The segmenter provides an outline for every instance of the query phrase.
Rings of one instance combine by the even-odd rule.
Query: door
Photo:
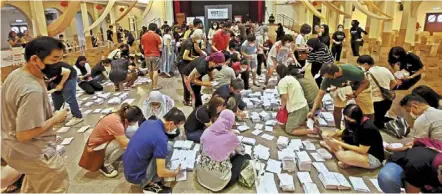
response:
[[[442,32],[442,13],[427,13],[425,22],[424,31],[427,31],[431,33],[436,32]]]
[[[313,16],[312,31],[313,34],[316,34],[314,27],[314,26],[318,25],[318,27],[321,23],[321,19],[318,17],[314,15]],[[318,9],[319,12],[321,12],[321,9]]]

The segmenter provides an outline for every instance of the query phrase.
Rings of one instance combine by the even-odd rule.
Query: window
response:
[[[431,23],[431,22],[435,22],[436,18],[436,15],[429,15],[427,21]]]
[[[437,18],[437,22],[441,22],[442,24],[442,14],[440,14]]]

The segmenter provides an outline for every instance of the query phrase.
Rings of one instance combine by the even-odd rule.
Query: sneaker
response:
[[[118,171],[114,169],[115,168],[111,165],[103,165],[103,167],[98,170],[105,176],[109,178],[112,178],[117,176],[118,175]]]
[[[403,129],[403,136],[407,136],[409,134],[410,130],[410,128],[407,121],[402,117],[398,117],[397,121],[396,119],[397,126],[401,129]]]
[[[79,118],[73,117],[70,121],[66,123],[67,128],[68,127],[76,125],[84,121],[84,120],[83,118]]]
[[[403,135],[400,131],[400,129],[397,125],[397,122],[394,120],[391,121],[386,123],[385,122],[385,126],[386,132],[391,134],[395,136],[400,139],[401,139]]]
[[[143,193],[172,193],[172,188],[170,187],[165,186],[158,183],[155,183],[151,185],[147,185],[143,190]]]

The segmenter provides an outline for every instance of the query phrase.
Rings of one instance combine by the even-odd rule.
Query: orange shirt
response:
[[[121,136],[125,135],[125,128],[122,123],[120,118],[117,114],[113,113],[102,118],[97,124],[93,130],[89,138],[88,146],[90,146],[94,148],[104,143],[109,142],[115,139],[115,136]]]
[[[161,43],[161,40],[159,36],[155,32],[151,31],[149,31],[142,36],[141,41],[141,45],[143,45],[144,55],[147,57],[160,57],[160,52],[159,47]]]

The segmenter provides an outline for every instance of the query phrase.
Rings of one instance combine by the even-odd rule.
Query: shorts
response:
[[[286,133],[292,133],[293,130],[295,130],[301,126],[306,121],[309,110],[308,106],[306,106],[302,108],[289,113],[288,116],[287,122],[285,126],[285,129]]]
[[[252,69],[252,71],[257,69],[257,59],[256,55],[252,55],[252,58],[247,60],[249,64],[251,69]]]
[[[368,159],[369,167],[367,168],[371,169],[375,169],[381,166],[382,165],[382,161],[381,163],[380,160],[374,156],[370,154],[368,154]]]
[[[153,72],[158,70],[159,68],[159,63],[160,57],[147,57],[146,55],[146,64],[149,70],[149,72]]]
[[[364,114],[374,114],[374,109],[371,91],[370,89],[367,89],[363,91],[355,98],[356,103],[361,109]],[[347,104],[348,100],[342,101],[336,94],[334,95],[333,95],[335,106],[335,107],[340,108],[344,108]]]

